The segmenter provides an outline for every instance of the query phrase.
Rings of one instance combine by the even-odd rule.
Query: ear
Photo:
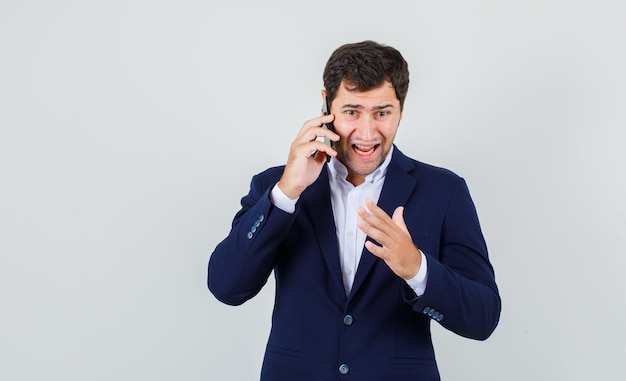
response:
[[[326,97],[326,90],[324,89],[322,89],[321,92],[322,99],[325,99]]]

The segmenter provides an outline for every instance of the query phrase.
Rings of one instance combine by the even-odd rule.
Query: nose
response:
[[[373,117],[369,116],[370,117],[362,118],[358,126],[359,138],[365,141],[371,141],[376,135],[376,122]]]

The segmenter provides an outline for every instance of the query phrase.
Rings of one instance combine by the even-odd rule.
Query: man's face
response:
[[[337,157],[348,169],[347,180],[356,186],[364,182],[366,176],[372,173],[382,164],[390,150],[402,115],[400,104],[393,87],[390,82],[385,81],[381,86],[365,92],[351,91],[347,90],[342,81],[335,98],[330,106],[330,112],[335,115],[334,126],[337,134],[341,137],[339,141],[335,143],[335,149],[338,153]]]

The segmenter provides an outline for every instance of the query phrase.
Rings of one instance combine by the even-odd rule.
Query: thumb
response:
[[[404,208],[403,206],[398,206],[394,211],[392,217],[392,221],[403,231],[410,236],[410,234],[404,220],[403,216]]]

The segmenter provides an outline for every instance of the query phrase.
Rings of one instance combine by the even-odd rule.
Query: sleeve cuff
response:
[[[425,291],[427,282],[427,261],[426,257],[420,249],[421,260],[421,264],[420,268],[417,274],[412,278],[405,281],[412,288],[418,298],[423,295]]]
[[[287,213],[293,214],[295,211],[296,204],[299,198],[293,200],[284,194],[282,190],[278,186],[278,182],[271,191],[270,195],[270,199],[273,205],[283,211]]]

